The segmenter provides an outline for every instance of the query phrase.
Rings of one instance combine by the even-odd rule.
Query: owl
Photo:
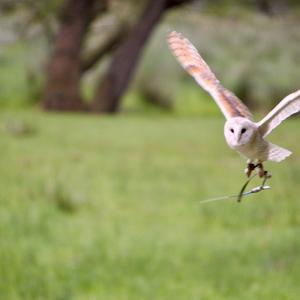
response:
[[[291,155],[291,151],[271,143],[265,140],[272,130],[277,127],[280,123],[291,115],[297,113],[300,109],[300,90],[297,91],[287,96],[260,121],[255,123],[252,119],[252,116],[248,108],[231,92],[223,87],[219,81],[193,45],[181,34],[174,31],[168,34],[167,42],[171,51],[181,65],[195,80],[201,87],[211,95],[222,112],[226,119],[224,130],[224,136],[229,147],[238,152],[248,159],[245,173],[249,178],[253,170],[257,168],[259,177],[268,178],[268,173],[264,170],[263,161],[272,161],[279,162]]]

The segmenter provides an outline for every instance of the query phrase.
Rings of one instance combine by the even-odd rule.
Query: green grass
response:
[[[40,89],[42,80],[41,74],[43,69],[42,65],[44,62],[42,56],[43,50],[38,42],[35,41],[26,43],[23,41],[18,41],[18,42],[8,45],[0,47],[0,107],[18,108],[31,106],[38,101],[41,93]]]
[[[300,220],[299,188],[300,170],[299,119],[289,120],[270,137],[272,141],[293,150],[294,155],[282,164],[271,163],[266,165],[273,176],[271,183],[273,189],[247,198],[240,205],[233,201],[200,204],[200,199],[236,193],[244,182],[243,171],[245,161],[226,147],[222,134],[223,120],[206,118],[178,118],[162,116],[146,116],[122,115],[118,118],[47,114],[35,112],[8,112],[1,112],[0,164],[1,168],[0,195],[0,299],[165,299],[298,299],[300,292],[299,282]]]

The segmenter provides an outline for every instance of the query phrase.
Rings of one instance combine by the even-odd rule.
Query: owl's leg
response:
[[[258,176],[261,178],[265,176],[266,173],[267,175],[267,171],[265,171],[263,166],[262,162],[258,161],[257,165],[256,166],[258,169]]]
[[[245,170],[244,171],[246,175],[249,178],[250,177],[253,170],[256,170],[254,169],[258,166],[254,164],[252,160],[248,160],[247,162],[247,166]]]
[[[268,173],[268,171],[264,170],[262,162],[258,162],[258,164],[256,165],[258,169],[258,174],[260,178],[263,178],[263,181],[261,185],[260,186],[260,187],[262,190],[266,182],[270,177],[271,179],[271,174]]]
[[[237,202],[241,202],[241,200],[244,195],[248,195],[250,194],[259,192],[270,188],[269,186],[265,186],[266,181],[270,178],[271,178],[271,175],[267,172],[269,171],[264,170],[263,166],[262,161],[258,161],[257,164],[253,164],[252,160],[248,160],[247,163],[247,167],[245,170],[246,175],[249,177],[243,186],[237,198]],[[261,185],[254,188],[248,192],[244,192],[246,188],[250,182],[257,174],[260,178],[264,178]],[[257,167],[259,171],[250,177],[252,171],[256,169]]]

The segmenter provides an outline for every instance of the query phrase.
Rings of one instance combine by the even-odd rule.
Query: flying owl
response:
[[[226,119],[224,130],[225,139],[229,147],[239,152],[248,159],[245,174],[249,177],[254,169],[258,168],[258,175],[265,178],[264,183],[268,177],[267,171],[263,169],[263,162],[268,160],[278,162],[282,161],[290,155],[290,151],[266,141],[265,137],[284,120],[293,114],[297,113],[300,109],[300,90],[297,91],[287,96],[260,121],[256,122],[252,121],[252,116],[248,108],[231,92],[223,87],[219,81],[193,45],[181,34],[174,31],[168,34],[167,40],[170,49],[178,61],[182,66],[195,80],[203,89],[209,93],[219,107]]]

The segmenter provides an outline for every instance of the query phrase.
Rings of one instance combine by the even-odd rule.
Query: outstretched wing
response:
[[[168,34],[168,42],[169,48],[182,66],[196,81],[200,86],[210,94],[217,104],[226,118],[227,119],[234,117],[243,117],[251,119],[251,114],[246,106],[231,92],[223,87],[215,76],[214,74],[195,48],[182,34],[173,31]]]
[[[287,96],[268,114],[261,121],[257,123],[257,125],[263,137],[267,136],[272,130],[280,124],[280,123],[291,115],[296,113],[300,111],[300,90],[297,91]]]

